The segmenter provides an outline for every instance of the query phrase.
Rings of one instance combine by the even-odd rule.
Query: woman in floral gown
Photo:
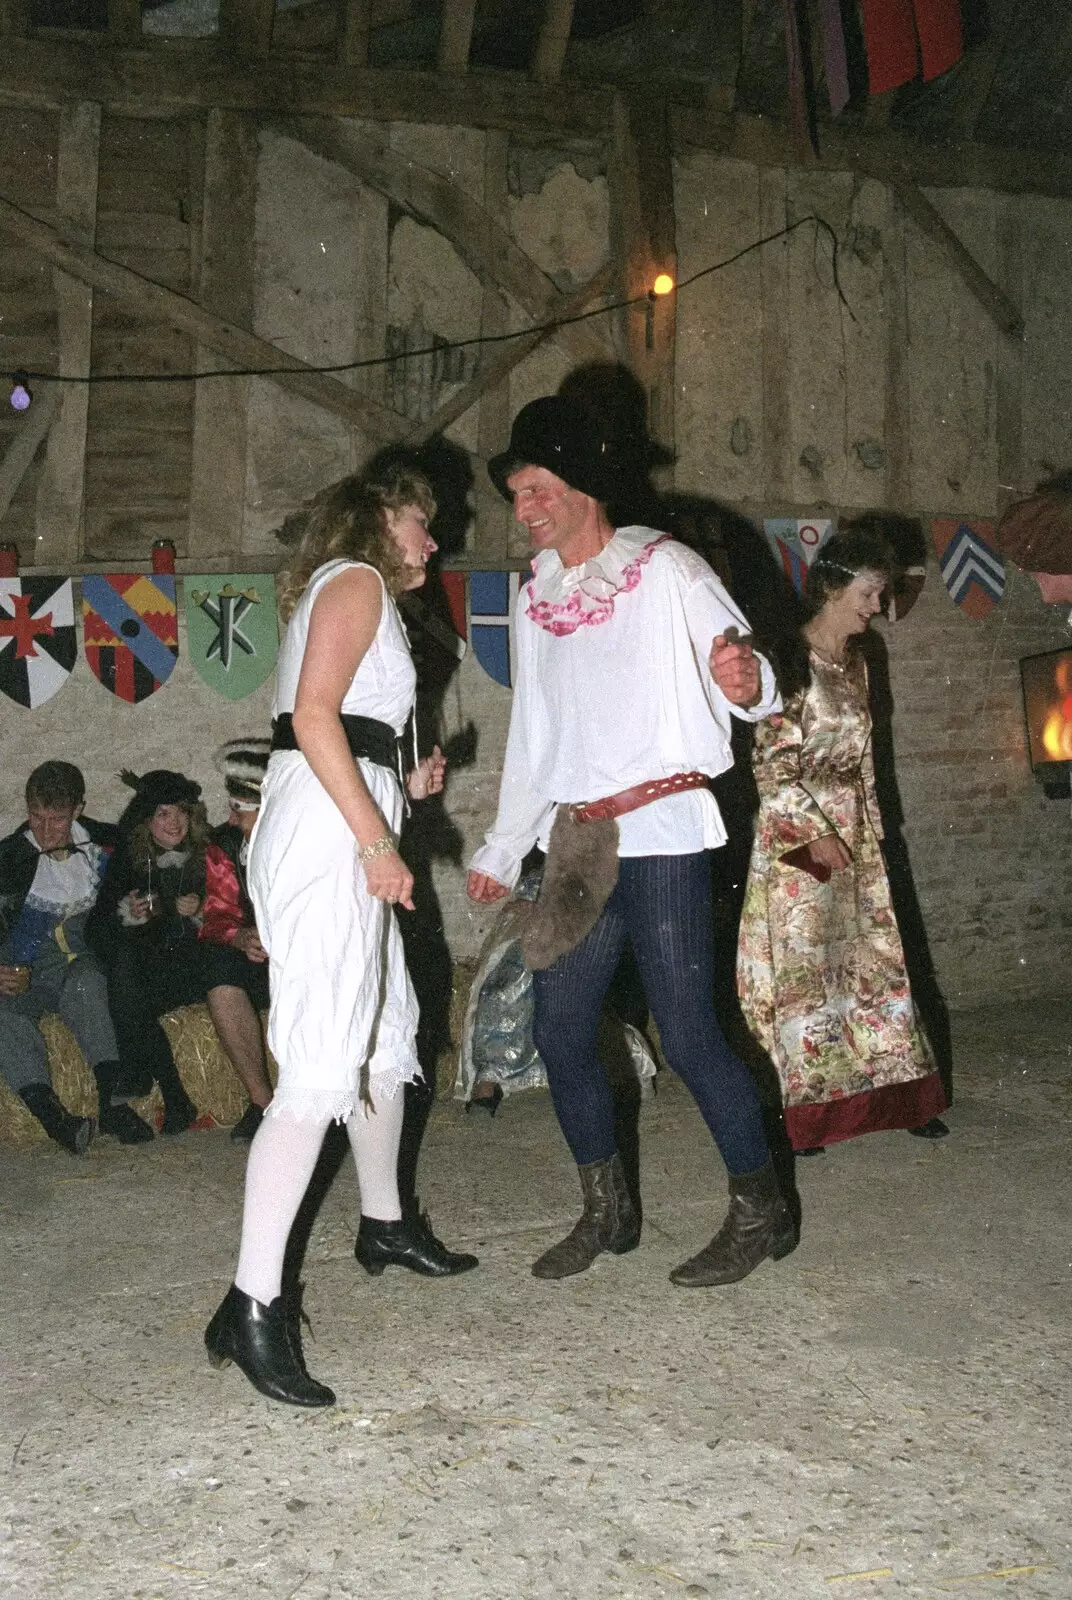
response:
[[[949,1130],[937,1119],[947,1100],[914,1006],[880,844],[882,833],[875,789],[866,665],[858,643],[876,612],[892,568],[892,552],[879,536],[862,528],[833,535],[811,568],[803,642],[808,657],[803,686],[787,696],[784,711],[756,725],[754,763],[760,803],[741,926],[737,973],[741,1004],[753,1035],[769,1056],[779,1076],[788,1135],[795,1151],[810,1153],[836,1141],[877,1130],[903,1128],[925,1137],[940,1137]]]

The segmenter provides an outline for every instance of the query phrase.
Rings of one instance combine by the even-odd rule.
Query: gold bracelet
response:
[[[395,851],[395,842],[393,836],[387,833],[368,845],[359,847],[358,856],[360,861],[365,862]]]

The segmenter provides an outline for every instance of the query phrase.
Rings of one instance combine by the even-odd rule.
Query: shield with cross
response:
[[[157,574],[126,574],[88,575],[82,581],[84,645],[87,664],[103,686],[118,698],[136,704],[154,693],[170,676],[179,652],[174,577]]]
[[[31,710],[49,700],[66,682],[75,664],[77,650],[72,583],[71,578],[44,577],[0,578],[0,690],[17,703]]]
[[[188,654],[199,675],[220,695],[233,701],[251,694],[273,671],[278,651],[278,632],[274,575],[262,574],[191,574],[184,578],[186,605]]]

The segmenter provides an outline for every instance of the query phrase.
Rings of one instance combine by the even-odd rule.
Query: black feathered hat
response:
[[[136,791],[117,824],[125,833],[151,817],[158,806],[172,804],[190,807],[200,802],[201,788],[199,784],[179,773],[165,769],[155,769],[139,777],[127,768],[120,773],[122,781]]]
[[[524,466],[542,466],[574,488],[605,504],[621,489],[621,469],[607,431],[591,411],[569,399],[559,395],[542,397],[524,406],[514,420],[508,449],[488,461],[489,477],[506,500],[513,499],[506,485],[507,478]]]
[[[223,778],[230,802],[237,809],[256,810],[260,804],[260,789],[269,759],[271,740],[266,737],[245,737],[229,741],[217,749],[213,757],[213,763]]]

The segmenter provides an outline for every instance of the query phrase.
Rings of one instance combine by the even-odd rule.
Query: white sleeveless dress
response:
[[[375,1092],[393,1097],[402,1084],[421,1077],[414,1046],[418,1009],[393,908],[368,893],[353,834],[300,751],[273,753],[262,787],[262,806],[251,840],[248,876],[259,934],[269,954],[271,999],[268,1042],[279,1067],[279,1082],[268,1114],[344,1121],[358,1106],[364,1067]],[[398,610],[384,587],[382,613],[376,634],[342,701],[341,712],[388,722],[400,735],[415,701],[416,675]],[[324,586],[346,568],[366,564],[337,559],[316,570],[291,618],[279,652],[274,715],[293,712],[313,602]],[[396,836],[404,811],[399,779],[385,768],[362,758],[358,763],[366,786]]]

